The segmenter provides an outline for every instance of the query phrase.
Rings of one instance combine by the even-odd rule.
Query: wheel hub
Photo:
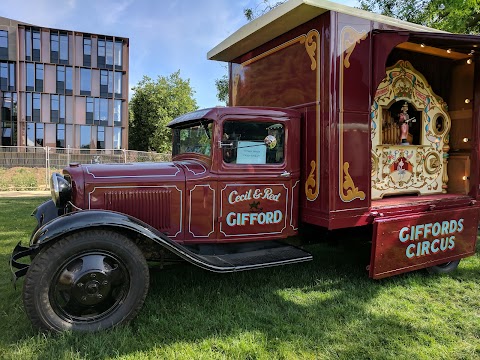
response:
[[[72,295],[79,304],[90,306],[95,305],[101,302],[109,295],[111,288],[111,284],[106,274],[99,271],[91,271],[80,277],[72,286]]]
[[[75,319],[83,321],[89,321],[104,317],[121,303],[122,299],[126,296],[129,286],[128,272],[120,261],[112,254],[99,251],[93,251],[77,255],[66,262],[63,268],[59,270],[56,279],[56,285],[53,290],[52,297],[55,310],[60,316],[68,320]]]

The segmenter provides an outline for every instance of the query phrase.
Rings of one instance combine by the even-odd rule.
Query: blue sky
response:
[[[247,22],[243,15],[243,8],[256,6],[261,0],[172,0],[168,1],[152,0],[17,0],[8,2],[8,6],[0,6],[0,16],[47,27],[126,37],[130,38],[130,88],[145,75],[155,79],[158,75],[166,76],[180,69],[182,78],[189,78],[195,93],[195,97],[200,108],[222,105],[216,98],[215,80],[227,72],[224,63],[206,60],[207,52]],[[354,0],[334,0],[340,3],[353,6],[358,2]]]

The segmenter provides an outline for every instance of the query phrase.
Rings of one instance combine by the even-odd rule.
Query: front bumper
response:
[[[13,250],[9,261],[10,267],[12,273],[14,285],[15,286],[17,280],[26,274],[30,265],[19,261],[21,258],[29,257],[37,252],[40,247],[36,244],[32,244],[33,237],[36,231],[34,231],[30,240],[30,247],[21,246],[21,242],[18,243]],[[37,227],[34,229],[37,230],[47,223],[59,216],[65,213],[65,209],[57,209],[52,200],[48,200],[36,208],[32,215],[37,219]]]
[[[14,286],[14,288],[18,279],[26,274],[30,265],[23,263],[19,262],[18,260],[31,255],[36,252],[36,248],[33,248],[21,246],[21,241],[15,247],[11,255],[9,263],[10,263],[10,268],[12,273]]]

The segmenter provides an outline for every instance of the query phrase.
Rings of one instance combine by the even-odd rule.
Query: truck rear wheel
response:
[[[430,274],[442,274],[449,273],[457,269],[458,266],[461,260],[457,260],[431,267],[428,267],[427,270]]]
[[[149,270],[143,255],[136,245],[126,237],[116,232],[104,230],[92,230],[69,235],[43,250],[34,258],[26,275],[23,294],[23,301],[27,314],[34,325],[44,330],[60,332],[66,330],[90,332],[106,329],[129,321],[134,318],[142,306],[149,288]]]

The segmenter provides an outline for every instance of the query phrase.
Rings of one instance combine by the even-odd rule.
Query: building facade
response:
[[[0,104],[1,146],[24,146],[28,148],[43,147],[95,149],[126,149],[128,145],[128,90],[129,42],[127,38],[40,27],[0,17]]]

